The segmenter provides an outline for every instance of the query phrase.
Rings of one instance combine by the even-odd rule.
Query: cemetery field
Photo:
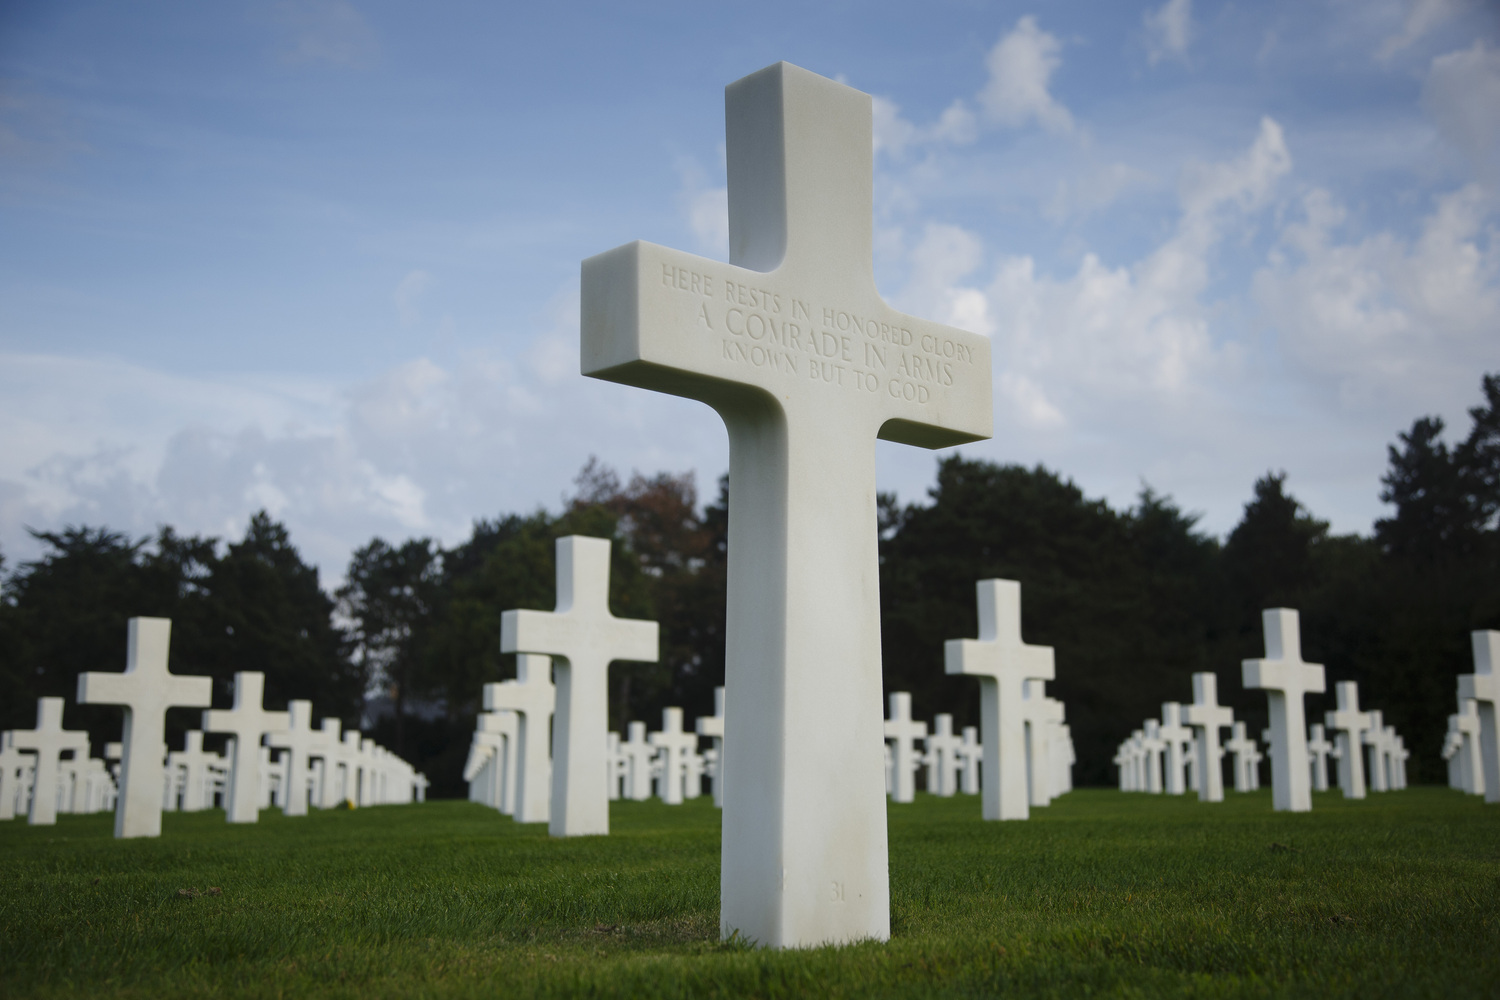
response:
[[[228,827],[221,812],[167,813],[160,840],[114,841],[111,815],[60,816],[56,828],[0,823],[0,995],[7,996],[579,996],[1076,996],[1083,993],[1214,996],[1496,996],[1500,979],[1500,810],[1445,788],[1423,787],[1346,804],[1337,793],[1316,795],[1313,814],[1274,815],[1268,789],[1209,807],[1193,800],[1079,789],[1018,823],[981,823],[975,796],[890,806],[893,939],[888,943],[775,954],[717,940],[719,815],[706,797],[672,808],[655,801],[612,803],[613,836],[557,841],[479,805],[459,801],[322,812],[295,821],[267,811],[256,826]]]

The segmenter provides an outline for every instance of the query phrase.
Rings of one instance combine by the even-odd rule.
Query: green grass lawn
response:
[[[1315,796],[1315,813],[1274,815],[1268,791],[1230,797],[1224,805],[1098,790],[1072,792],[1024,823],[982,823],[974,796],[891,807],[892,941],[776,954],[717,940],[719,815],[707,798],[680,807],[624,802],[612,806],[613,836],[559,842],[477,805],[457,802],[320,813],[292,821],[267,811],[256,826],[229,828],[220,812],[167,815],[160,840],[115,842],[111,816],[62,817],[53,829],[0,823],[0,996],[479,996],[523,995],[798,996],[1133,995],[1500,996],[1500,810],[1446,789],[1420,788],[1346,804],[1336,793]]]

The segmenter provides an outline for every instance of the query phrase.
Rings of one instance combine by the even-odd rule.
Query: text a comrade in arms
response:
[[[922,332],[830,307],[815,310],[806,301],[777,292],[663,262],[662,285],[712,301],[719,300],[716,289],[721,289],[724,308],[716,325],[705,301],[699,308],[698,322],[708,329],[810,355],[812,361],[825,362],[831,359],[911,378],[937,386],[953,386],[955,364],[973,365],[973,350],[969,345],[946,335]],[[853,336],[862,334],[861,357],[856,357]],[[821,313],[822,329],[812,328],[813,312]],[[790,361],[795,374],[795,360],[787,356],[770,362]],[[903,395],[892,382],[893,395]],[[889,354],[892,347],[897,348],[894,360]]]

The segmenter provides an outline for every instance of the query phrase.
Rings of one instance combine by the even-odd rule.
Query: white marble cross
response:
[[[655,748],[647,742],[645,722],[629,722],[627,729],[627,741],[620,745],[620,750],[627,762],[626,787],[626,798],[636,801],[645,801],[651,797],[651,771]]]
[[[227,822],[245,823],[258,821],[259,785],[258,753],[262,737],[267,733],[288,728],[287,712],[269,712],[263,709],[264,673],[244,671],[235,673],[233,704],[232,709],[204,710],[202,721],[203,730],[231,734],[233,738],[232,761],[226,799]]]
[[[640,242],[585,261],[582,276],[582,365],[584,374],[704,401],[717,410],[729,430],[730,462],[726,676],[738,722],[728,729],[754,735],[729,752],[722,848],[721,927],[775,948],[889,937],[889,880],[879,757],[881,673],[874,440],[883,439],[932,449],[986,438],[992,433],[990,346],[986,338],[900,314],[883,303],[872,278],[872,121],[870,96],[781,62],[726,88],[729,251],[728,265]]]
[[[941,712],[935,716],[932,730],[926,738],[925,744],[927,767],[927,791],[945,797],[952,797],[958,790],[958,775],[960,764],[957,752],[961,740],[953,731],[951,714]]]
[[[1500,631],[1483,630],[1471,632],[1471,638],[1475,673],[1458,676],[1458,697],[1462,700],[1472,699],[1476,702],[1480,723],[1480,753],[1485,799],[1487,803],[1500,802]]]
[[[955,750],[961,764],[961,777],[960,790],[965,794],[980,794],[980,767],[983,750],[978,737],[978,728],[974,726],[963,727],[960,745]]]
[[[516,763],[517,782],[515,819],[524,824],[549,822],[551,798],[551,722],[556,702],[556,690],[551,678],[551,660],[548,656],[520,653],[517,657],[517,679],[483,685],[483,703],[486,710],[510,709],[518,716]]]
[[[1217,703],[1217,676],[1212,672],[1197,672],[1192,675],[1194,702],[1182,708],[1182,721],[1194,728],[1197,733],[1198,789],[1200,802],[1223,802],[1223,790],[1221,729],[1233,726],[1233,710]]]
[[[186,812],[202,811],[210,807],[211,801],[208,793],[210,764],[219,759],[217,754],[211,754],[203,750],[204,733],[200,730],[189,730],[184,735],[184,750],[168,752],[168,766],[181,768],[182,792],[181,811]]]
[[[1256,746],[1254,740],[1249,737],[1244,722],[1240,721],[1232,723],[1232,735],[1225,743],[1223,748],[1233,755],[1232,767],[1234,775],[1235,791],[1246,792],[1253,790],[1257,783],[1253,780],[1251,772],[1254,766],[1253,759],[1256,754]]]
[[[71,751],[75,758],[87,757],[89,750],[88,734],[84,731],[71,731],[62,729],[64,698],[43,697],[37,699],[37,721],[35,730],[11,730],[12,746],[19,751],[32,751],[35,757],[29,817],[30,825],[52,825],[56,823],[60,759],[63,752]]]
[[[1112,761],[1118,768],[1118,789],[1122,792],[1134,791],[1133,772],[1132,774],[1133,756],[1128,745],[1128,741],[1123,741],[1118,747]]]
[[[1387,771],[1384,748],[1385,730],[1382,711],[1377,709],[1368,713],[1370,724],[1363,734],[1363,747],[1368,748],[1367,767],[1367,774],[1369,781],[1369,791],[1377,793],[1388,792]]]
[[[1317,791],[1325,791],[1329,790],[1327,760],[1334,749],[1334,745],[1326,739],[1324,725],[1319,723],[1313,723],[1309,728],[1308,750],[1312,781],[1312,790]]]
[[[1363,761],[1363,735],[1370,727],[1372,719],[1369,713],[1360,710],[1357,681],[1342,681],[1335,684],[1336,710],[1325,712],[1325,727],[1335,733],[1339,784],[1345,798],[1362,799],[1367,796]]]
[[[617,732],[611,731],[606,734],[606,755],[605,766],[608,797],[611,802],[621,798],[621,787],[628,769],[628,765],[620,749],[620,738]]]
[[[976,583],[980,638],[945,641],[945,672],[975,676],[980,680],[981,741],[984,747],[982,778],[982,815],[987,820],[1025,819],[1029,816],[1025,734],[1022,699],[1026,680],[1051,680],[1056,675],[1053,648],[1029,645],[1021,639],[1020,584],[1016,581],[993,579]]]
[[[1161,794],[1164,788],[1163,773],[1163,760],[1166,749],[1166,742],[1161,736],[1159,719],[1146,719],[1139,742],[1143,753],[1144,771],[1144,791],[1153,794]]]
[[[316,797],[319,808],[330,809],[338,805],[342,788],[342,780],[339,772],[341,767],[347,766],[342,734],[342,722],[339,718],[324,717],[321,721],[318,739],[313,752],[322,758],[322,771],[316,787]]]
[[[1310,775],[1305,763],[1307,756],[1304,700],[1305,694],[1325,692],[1324,666],[1305,662],[1301,657],[1298,611],[1279,608],[1263,610],[1263,627],[1266,655],[1265,659],[1247,659],[1242,662],[1243,685],[1248,689],[1263,689],[1267,693],[1271,732],[1273,809],[1283,811],[1309,811],[1312,807],[1309,783]]]
[[[1181,703],[1165,701],[1162,705],[1162,714],[1159,735],[1165,743],[1165,760],[1164,791],[1170,795],[1183,795],[1186,791],[1186,771],[1189,754],[1193,747],[1193,730],[1183,724]]]
[[[894,692],[889,695],[890,717],[883,723],[883,736],[891,743],[893,760],[891,799],[898,803],[910,803],[914,801],[915,791],[914,773],[918,765],[918,755],[915,749],[916,741],[925,737],[927,733],[927,723],[913,720],[911,714],[911,695],[906,692]]]
[[[1041,807],[1050,804],[1051,796],[1049,735],[1052,727],[1061,721],[1061,703],[1046,696],[1044,679],[1030,678],[1023,683],[1022,712],[1026,737],[1026,759],[1028,802],[1031,807]]]
[[[658,797],[668,805],[677,805],[683,802],[683,788],[685,777],[685,754],[697,745],[697,732],[683,732],[683,715],[681,707],[668,707],[663,709],[662,730],[650,734],[649,743],[658,750],[657,763],[660,768],[658,783]]]
[[[697,718],[695,727],[699,736],[713,738],[710,774],[711,786],[715,805],[722,808],[723,802],[725,691],[724,686],[717,686],[715,690],[715,712],[713,716]]]
[[[123,750],[114,834],[117,838],[160,836],[162,803],[161,768],[165,753],[165,714],[169,707],[208,708],[211,704],[211,678],[172,675],[168,669],[171,621],[167,619],[138,617],[129,619],[126,666],[124,673],[83,672],[78,675],[77,701],[81,704],[103,704],[124,706]]]
[[[556,701],[552,746],[552,795],[548,830],[553,837],[608,834],[609,812],[604,769],[608,706],[607,670],[615,660],[655,662],[658,658],[658,623],[617,618],[609,612],[610,541],[583,536],[568,536],[556,540],[556,611],[508,610],[502,616],[501,651],[551,655],[555,669]]]
[[[285,760],[286,772],[286,793],[283,804],[284,815],[291,817],[308,815],[308,782],[310,767],[310,755],[315,745],[321,742],[321,730],[312,730],[312,703],[307,700],[291,700],[288,707],[286,728],[271,731],[266,736],[267,745],[286,750]]]
[[[15,817],[26,770],[34,767],[35,756],[21,751],[15,747],[13,731],[0,732],[0,821],[10,820]]]
[[[1481,725],[1476,700],[1469,698],[1460,698],[1460,712],[1449,717],[1451,729],[1457,738],[1454,757],[1458,762],[1459,787],[1469,794],[1484,795],[1486,790],[1485,777],[1481,752]]]

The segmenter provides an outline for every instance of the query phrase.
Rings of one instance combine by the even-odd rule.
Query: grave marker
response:
[[[657,623],[617,618],[608,611],[610,541],[583,536],[568,536],[556,540],[556,611],[508,610],[502,615],[501,652],[533,653],[554,657],[556,696],[552,749],[552,775],[549,832],[553,837],[609,833],[608,797],[604,770],[608,703],[607,672],[611,661],[620,660],[655,662],[659,656]]]
[[[726,677],[738,721],[727,728],[750,734],[727,754],[720,926],[775,948],[889,937],[889,890],[884,800],[875,748],[881,733],[881,672],[874,439],[937,448],[991,435],[991,374],[987,339],[899,314],[880,299],[872,273],[872,122],[869,96],[783,62],[740,80],[726,89],[730,265],[643,243],[631,244],[584,262],[582,278],[582,365],[584,374],[704,401],[720,413],[731,440]]]
[[[81,704],[120,705],[124,710],[121,767],[114,836],[118,838],[160,836],[162,804],[161,768],[165,754],[165,711],[170,707],[208,708],[211,704],[211,678],[173,675],[168,671],[171,619],[138,617],[128,620],[127,663],[123,673],[84,672],[78,675],[77,701]]]
[[[1201,802],[1223,802],[1222,756],[1224,751],[1220,743],[1220,729],[1233,726],[1233,709],[1217,704],[1217,676],[1211,672],[1197,672],[1192,675],[1194,703],[1181,708],[1182,720],[1197,731],[1196,747],[1198,764],[1198,791]]]
[[[1468,794],[1484,795],[1486,791],[1485,777],[1481,749],[1481,726],[1476,699],[1460,698],[1460,712],[1449,717],[1458,741],[1455,755],[1459,761],[1459,771],[1461,786]]]
[[[1338,765],[1339,784],[1345,798],[1362,799],[1367,797],[1363,763],[1363,734],[1371,725],[1371,714],[1360,711],[1357,681],[1342,681],[1335,685],[1337,710],[1324,713],[1326,728],[1334,731]]]
[[[76,757],[86,757],[89,751],[88,734],[84,731],[70,731],[62,729],[64,698],[44,697],[37,699],[37,721],[35,730],[11,730],[12,746],[18,751],[31,751],[35,755],[29,816],[29,825],[55,825],[56,819],[61,753],[71,751]]]
[[[210,709],[203,712],[202,727],[208,731],[229,734],[234,738],[230,749],[231,763],[229,784],[225,794],[227,821],[232,823],[258,822],[259,786],[259,749],[262,738],[266,733],[287,728],[288,712],[267,712],[263,707],[264,672],[235,672],[233,707],[227,710]]]
[[[1159,736],[1165,743],[1165,793],[1171,795],[1184,795],[1187,789],[1185,773],[1193,743],[1193,730],[1183,724],[1181,703],[1165,701],[1162,705],[1162,715]]]
[[[1262,611],[1266,658],[1242,661],[1243,684],[1248,689],[1264,689],[1267,694],[1271,727],[1273,808],[1280,811],[1309,811],[1311,807],[1307,754],[1304,698],[1306,694],[1326,691],[1323,665],[1307,663],[1301,657],[1298,611],[1281,608]]]
[[[1052,647],[1027,645],[1021,638],[1020,584],[1015,581],[992,579],[976,583],[980,634],[977,640],[948,640],[945,644],[945,672],[972,675],[980,680],[981,739],[984,749],[982,776],[983,816],[986,820],[1026,819],[1029,815],[1026,752],[1022,700],[1026,680],[1052,680],[1056,674]]]
[[[933,729],[926,738],[927,772],[927,789],[931,793],[950,798],[958,791],[959,758],[956,753],[961,741],[953,732],[951,714],[940,713],[935,716]]]
[[[1309,762],[1311,767],[1312,787],[1313,791],[1325,791],[1329,790],[1327,760],[1334,749],[1333,744],[1326,739],[1324,725],[1319,723],[1315,723],[1310,726],[1310,733],[1308,741]]]
[[[651,774],[655,748],[647,741],[645,722],[630,722],[627,727],[627,741],[621,744],[620,749],[627,762],[626,797],[635,801],[645,801],[651,797]]]
[[[1480,725],[1480,755],[1485,799],[1486,803],[1500,802],[1500,631],[1472,631],[1471,639],[1475,672],[1458,676],[1458,697],[1462,700],[1472,699],[1476,702]]]
[[[310,764],[310,755],[315,745],[321,742],[322,731],[312,729],[312,703],[307,700],[291,700],[288,705],[286,728],[267,733],[266,738],[268,746],[285,750],[285,793],[283,799],[283,813],[287,817],[306,816],[308,811]]]
[[[648,742],[658,750],[657,763],[660,769],[658,780],[658,795],[665,804],[676,805],[683,803],[686,771],[685,756],[689,750],[695,747],[698,739],[696,732],[684,732],[682,727],[683,715],[681,707],[668,707],[663,709],[662,730],[650,734]]]
[[[551,723],[556,702],[556,689],[551,679],[551,661],[549,657],[520,652],[517,656],[517,679],[483,685],[483,703],[486,710],[510,709],[517,714],[517,758],[516,821],[523,823],[549,822],[551,797]]]
[[[915,787],[914,772],[918,764],[918,756],[915,750],[915,741],[924,738],[927,733],[926,723],[913,720],[911,716],[911,695],[906,692],[894,692],[889,695],[890,718],[884,722],[883,735],[890,742],[892,750],[892,766],[891,799],[898,803],[910,803],[914,801]]]
[[[979,740],[977,727],[968,726],[963,728],[961,742],[956,750],[961,766],[961,791],[965,794],[980,794],[980,766],[983,750]]]
[[[710,774],[711,786],[715,805],[722,808],[723,802],[725,691],[724,686],[719,686],[715,688],[715,712],[713,716],[697,718],[695,727],[699,736],[711,737],[713,741]]]

